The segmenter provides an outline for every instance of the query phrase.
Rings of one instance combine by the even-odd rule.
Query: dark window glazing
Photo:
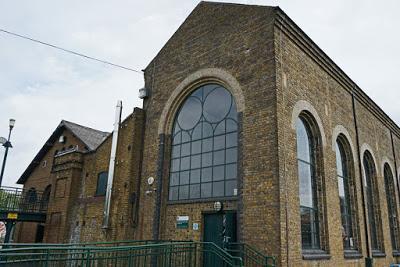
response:
[[[336,159],[337,171],[338,185],[340,206],[342,227],[342,236],[344,249],[346,250],[357,249],[354,241],[354,234],[352,214],[351,192],[350,167],[348,163],[351,160],[347,158],[344,145],[343,145],[342,140],[338,139],[336,143]]]
[[[169,200],[177,200],[200,199],[218,197],[233,196],[237,194],[237,148],[238,144],[237,113],[235,102],[230,92],[218,84],[208,84],[197,89],[186,99],[175,118],[173,130],[169,186]]]
[[[37,200],[37,194],[36,189],[32,187],[32,188],[29,189],[26,193],[26,197],[27,203],[30,203],[31,204],[36,202]]]
[[[47,209],[48,203],[50,199],[51,187],[51,185],[48,185],[45,189],[42,195],[40,207],[41,210],[43,210]]]
[[[377,203],[379,203],[378,198],[377,186],[376,181],[376,172],[373,159],[370,153],[368,151],[364,153],[363,161],[365,172],[366,187],[367,201],[368,217],[370,232],[371,243],[371,247],[373,251],[381,251],[381,247],[380,244],[378,231],[379,231],[378,227],[379,223],[379,214],[376,208]]]
[[[108,177],[108,173],[106,172],[102,172],[98,174],[97,186],[95,195],[98,196],[102,196],[106,195],[107,183]]]
[[[301,222],[302,245],[303,249],[319,249],[320,247],[319,224],[317,190],[315,175],[315,143],[310,130],[306,122],[302,118],[298,118],[296,123],[297,143],[297,157],[298,165],[299,187]]]
[[[399,229],[397,207],[395,195],[395,187],[393,175],[390,167],[387,163],[384,166],[384,173],[385,187],[387,202],[389,222],[391,238],[391,242],[393,251],[399,252]]]

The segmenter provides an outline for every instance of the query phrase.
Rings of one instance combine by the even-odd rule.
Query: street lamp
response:
[[[15,123],[15,119],[10,119],[9,122],[9,132],[8,139],[4,138],[5,137],[0,137],[0,144],[2,144],[5,148],[5,152],[2,165],[0,176],[0,185],[1,187],[4,171],[5,167],[8,153],[8,149],[12,147],[12,145],[10,141],[11,133],[11,132],[14,127]]]

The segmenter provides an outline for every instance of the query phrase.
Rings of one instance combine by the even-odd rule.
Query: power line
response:
[[[12,32],[5,30],[0,28],[0,31],[10,35],[28,40],[34,42],[47,46],[69,53],[86,58],[92,60],[106,64],[116,67],[124,69],[130,71],[142,74],[142,71],[137,70],[127,67],[121,65],[115,64],[111,62],[99,59],[80,53],[67,49],[48,43],[35,39],[22,35]]]

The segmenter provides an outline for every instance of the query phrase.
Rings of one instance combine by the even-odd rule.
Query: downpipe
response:
[[[112,139],[111,151],[109,164],[107,184],[106,194],[103,215],[103,220],[102,229],[109,229],[109,223],[110,211],[112,191],[113,182],[115,165],[118,140],[118,135],[121,122],[122,106],[122,102],[120,99],[117,103],[115,115],[114,127]]]

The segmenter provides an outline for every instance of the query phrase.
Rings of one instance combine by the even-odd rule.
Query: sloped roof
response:
[[[59,125],[63,125],[67,128],[78,138],[90,149],[88,150],[95,150],[104,140],[109,134],[109,133],[101,131],[84,126],[78,124],[63,120]]]
[[[249,5],[234,3],[201,1],[193,10],[157,54],[150,62],[144,70],[145,76],[151,72],[150,66],[154,66],[156,59],[163,55],[163,52],[167,54],[170,50],[174,53],[180,52],[178,46],[168,46],[175,40],[179,40],[175,43],[180,43],[182,47],[191,45],[198,37],[199,32],[192,29],[200,23],[204,23],[205,19],[210,19],[215,18],[217,22],[213,27],[223,29],[224,23],[222,17],[227,11],[227,7],[233,7],[233,16],[247,20],[254,20],[253,12],[256,10],[263,11],[274,11],[268,14],[272,18],[275,26],[295,44],[300,49],[323,69],[329,75],[334,79],[367,110],[379,120],[396,136],[400,139],[400,127],[386,114],[384,110],[373,101],[338,65],[308,36],[279,6]],[[205,39],[205,34],[201,33],[201,38]],[[238,30],[247,31],[244,27]],[[210,30],[208,34],[214,34]]]
[[[213,28],[208,28],[209,33],[213,34],[218,32],[222,27],[226,26],[226,21],[224,21],[222,16],[226,14],[228,7],[236,11],[231,13],[236,15],[238,20],[240,17],[243,21],[245,20],[249,21],[254,20],[254,14],[250,11],[270,12],[271,18],[275,17],[275,13],[272,13],[280,8],[278,6],[254,5],[235,3],[212,1],[200,1],[194,9],[190,13],[168,40],[143,70],[145,73],[158,57],[166,51],[173,49],[179,51],[179,47],[169,45],[174,40],[179,39],[178,43],[183,47],[186,46],[190,46],[193,41],[193,38],[199,38],[192,36],[193,32],[205,37],[204,32],[193,31],[193,27],[200,23],[204,23],[205,19],[216,22],[213,24],[206,25]],[[233,26],[237,28],[237,25]]]
[[[32,161],[16,183],[20,184],[24,184],[35,168],[41,161],[48,151],[54,144],[58,139],[62,132],[66,129],[68,130],[87,146],[88,151],[96,150],[99,145],[105,140],[110,133],[101,131],[84,126],[71,122],[64,120],[63,119],[36,155]]]

